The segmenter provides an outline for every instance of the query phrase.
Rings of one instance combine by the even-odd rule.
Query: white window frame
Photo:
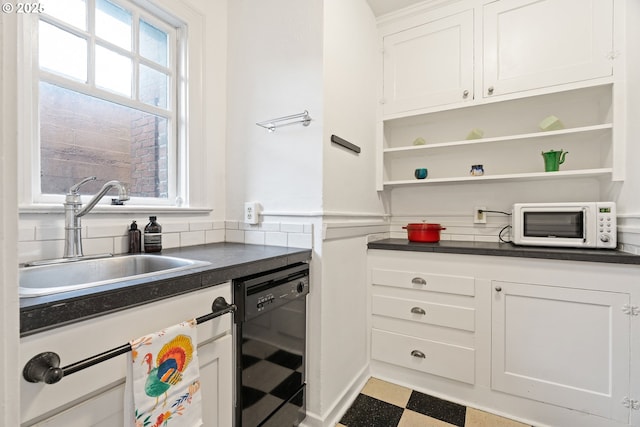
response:
[[[203,114],[188,114],[203,111],[203,74],[202,65],[204,61],[202,42],[204,32],[202,16],[179,1],[159,0],[128,0],[133,4],[158,16],[176,27],[176,74],[172,80],[173,87],[170,102],[176,103],[172,126],[174,134],[174,154],[169,166],[175,184],[167,199],[153,198],[132,198],[126,205],[131,208],[149,206],[165,207],[169,209],[188,209],[194,205],[210,210],[202,197],[191,198],[189,180],[205,174],[201,162],[189,160],[197,158],[199,149],[192,153],[190,141],[202,141]],[[20,173],[18,182],[20,212],[56,210],[64,201],[64,195],[43,195],[40,190],[40,165],[38,88],[41,74],[51,83],[57,83],[60,76],[39,70],[37,51],[38,39],[37,28],[39,16],[19,15],[19,44],[18,83],[19,99],[18,112]],[[79,92],[94,96],[93,90],[100,90],[100,98],[126,105],[121,96],[103,90],[80,88]],[[139,109],[142,104],[153,113],[160,112],[167,114],[163,109],[140,103],[134,108]],[[146,14],[144,18],[154,25],[159,23]],[[65,79],[64,87],[76,90],[69,81]],[[104,199],[101,204],[109,204]],[[78,86],[87,86],[79,82]],[[99,177],[107,180],[111,177]]]

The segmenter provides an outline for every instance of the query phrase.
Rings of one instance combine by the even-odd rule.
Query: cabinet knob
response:
[[[426,280],[420,277],[416,277],[411,280],[412,284],[417,285],[423,285],[423,286],[427,284]]]
[[[411,356],[418,358],[426,359],[426,355],[422,352],[418,350],[414,350],[411,352]]]
[[[415,307],[411,308],[411,313],[423,315],[426,315],[426,311],[423,308],[419,307]]]
[[[469,92],[468,90],[464,90],[463,94],[463,98],[465,98],[465,99],[469,96]]]
[[[488,89],[488,91],[487,91],[489,95],[492,95],[494,91],[494,87],[492,86],[491,85]]]
[[[496,292],[501,292],[502,290],[501,286],[496,286],[495,288]]]

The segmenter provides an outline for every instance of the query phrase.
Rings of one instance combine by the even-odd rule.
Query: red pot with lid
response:
[[[402,228],[407,230],[408,236],[409,241],[414,242],[438,242],[440,239],[440,231],[446,229],[439,224],[431,223],[410,223],[406,226],[402,227]]]

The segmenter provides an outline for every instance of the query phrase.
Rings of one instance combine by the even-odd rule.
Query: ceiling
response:
[[[419,3],[424,2],[424,0],[367,0],[375,16],[377,17],[393,11],[397,10]]]

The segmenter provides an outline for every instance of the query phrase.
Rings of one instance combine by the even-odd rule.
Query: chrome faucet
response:
[[[117,199],[112,199],[112,204],[122,204],[123,201],[129,200],[129,191],[127,185],[116,180],[110,181],[104,184],[100,191],[90,200],[84,208],[82,206],[81,197],[79,193],[79,188],[87,182],[96,180],[95,175],[84,179],[71,187],[66,195],[64,206],[65,210],[65,239],[64,258],[78,258],[84,256],[82,247],[81,226],[81,217],[89,213],[106,193],[113,188],[117,188],[119,193]]]

